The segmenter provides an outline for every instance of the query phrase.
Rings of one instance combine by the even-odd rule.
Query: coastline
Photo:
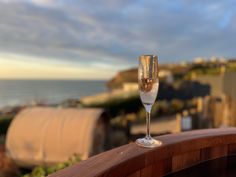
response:
[[[81,97],[88,96],[103,92],[107,90],[106,85],[106,80],[4,80],[0,79],[0,110],[6,107],[10,107],[27,106],[38,104],[49,105],[58,105],[66,100],[75,99],[80,99]]]

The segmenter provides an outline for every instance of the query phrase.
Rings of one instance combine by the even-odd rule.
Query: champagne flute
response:
[[[150,134],[150,118],[152,106],[154,103],[156,99],[158,91],[159,84],[158,73],[158,61],[157,56],[153,55],[143,55],[139,57],[138,80],[140,96],[140,97],[146,111],[146,120],[147,130],[146,137],[137,139],[136,144],[143,147],[151,148],[159,146],[163,143],[162,142],[157,140],[153,139]]]

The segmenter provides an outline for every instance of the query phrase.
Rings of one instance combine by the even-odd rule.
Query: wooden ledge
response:
[[[157,137],[155,138],[164,142],[161,147],[150,149],[138,147],[134,142],[97,155],[79,163],[71,167],[69,167],[49,176],[52,177],[137,177],[162,176],[174,171],[178,171],[179,170],[207,160],[236,154],[236,128],[224,128],[220,129],[211,129],[192,131],[182,133],[165,135]]]

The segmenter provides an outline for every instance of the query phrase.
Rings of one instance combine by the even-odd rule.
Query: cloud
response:
[[[0,79],[106,79],[110,78],[110,76],[115,74],[114,72],[115,66],[107,64],[108,65],[97,63],[87,65],[79,64],[79,63],[72,65],[64,61],[49,61],[43,58],[36,58],[18,55],[8,54],[0,54]],[[90,72],[95,71],[97,72]]]
[[[40,4],[53,4],[57,2],[54,0],[32,0],[33,3]]]
[[[220,1],[207,0],[193,1],[180,0],[174,1],[168,1],[162,0],[158,1],[152,0],[148,1],[102,0],[97,1],[73,0],[62,1],[58,0],[23,0],[19,1],[11,0],[0,0],[0,52],[4,52],[37,57],[55,61],[65,61],[69,63],[78,63],[84,66],[88,65],[99,66],[103,68],[108,68],[113,65],[118,67],[112,69],[122,69],[137,65],[137,57],[142,54],[153,53],[158,53],[162,62],[172,62],[184,59],[189,60],[198,56],[204,56],[208,57],[214,55],[229,57],[236,56],[235,49],[236,41],[235,37],[236,21],[236,2],[232,0]]]
[[[57,0],[0,0],[0,2],[7,3],[31,3],[39,5],[48,5],[52,6],[50,5],[55,5],[59,3],[59,4],[63,1]]]

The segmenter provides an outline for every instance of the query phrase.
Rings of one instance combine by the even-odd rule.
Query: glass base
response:
[[[146,138],[141,138],[137,139],[135,143],[139,146],[143,147],[150,148],[158,147],[162,145],[162,142],[158,140],[156,140],[150,137],[151,138],[144,137]]]

